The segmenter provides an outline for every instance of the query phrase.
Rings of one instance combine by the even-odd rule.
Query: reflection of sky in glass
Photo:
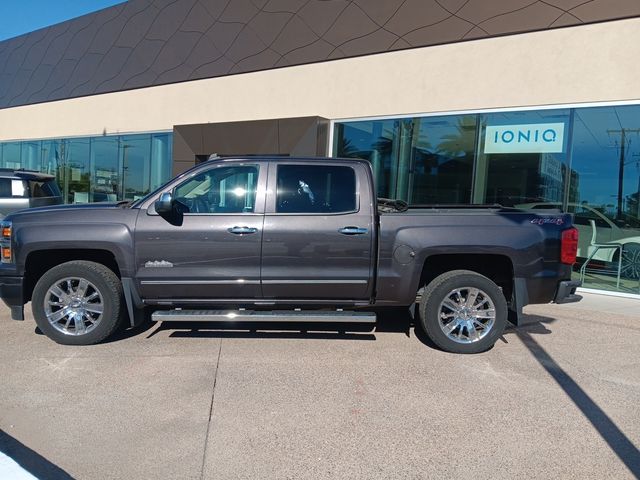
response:
[[[576,110],[574,129],[572,166],[579,174],[579,198],[575,201],[586,202],[595,206],[604,207],[612,213],[616,210],[618,191],[618,180],[621,150],[622,130],[625,129],[625,143],[623,196],[626,203],[628,194],[638,193],[640,173],[640,106],[625,106],[623,107],[607,107]]]
[[[476,138],[473,119],[477,117],[483,126],[490,125],[494,126],[545,123],[566,123],[564,153],[545,154],[540,168],[553,160],[557,164],[568,161],[568,150],[572,148],[571,169],[572,184],[568,188],[570,195],[569,202],[587,202],[612,216],[616,215],[618,196],[619,172],[622,136],[621,131],[625,131],[625,144],[623,194],[623,209],[628,212],[640,209],[636,200],[640,190],[640,105],[575,109],[573,132],[569,131],[570,109],[531,110],[518,112],[502,112],[463,116],[451,115],[411,119],[356,121],[343,124],[343,137],[336,140],[345,140],[348,148],[343,152],[368,158],[368,154],[380,140],[387,139],[387,149],[397,133],[399,122],[414,123],[412,146],[415,153],[423,156],[434,154],[438,165],[442,159],[463,156],[464,152],[473,150]],[[506,154],[494,157],[493,162],[518,162],[518,154]],[[463,118],[470,128],[466,130],[459,128]],[[480,153],[483,149],[484,139],[480,134]],[[558,196],[562,196],[562,189],[559,185]]]
[[[112,200],[104,194],[116,195],[119,199],[140,196],[167,181],[171,174],[171,133],[156,133],[45,140],[32,140],[21,142],[0,142],[0,167],[32,169],[55,175],[60,187],[64,190],[67,201],[74,202],[77,193],[83,194],[82,202]],[[92,192],[97,195],[88,196]]]
[[[368,151],[372,149],[372,145],[382,138],[393,139],[394,125],[394,120],[380,120],[378,121],[350,122],[344,124],[344,138],[349,140],[349,147],[357,151]]]
[[[146,159],[150,158],[150,147],[151,149],[150,135],[137,135],[133,136],[122,136],[120,145],[122,161],[122,172],[123,177],[120,182],[124,182],[124,188],[125,192],[139,192],[141,193],[149,190],[149,186],[148,163]]]

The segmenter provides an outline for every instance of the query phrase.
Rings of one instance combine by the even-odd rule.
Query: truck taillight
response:
[[[579,234],[577,228],[569,228],[571,229],[564,230],[561,235],[561,250],[560,261],[564,264],[572,265],[576,262],[578,243]]]
[[[11,239],[12,240],[12,223],[8,221],[4,221],[0,223],[0,261],[3,263],[12,263]]]

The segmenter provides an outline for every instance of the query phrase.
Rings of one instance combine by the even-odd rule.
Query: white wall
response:
[[[389,53],[176,84],[0,110],[0,140],[43,138],[165,130],[181,124],[319,115],[330,119],[479,109],[640,99],[640,18]]]

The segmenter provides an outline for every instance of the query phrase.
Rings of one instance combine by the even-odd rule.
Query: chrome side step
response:
[[[152,313],[152,321],[184,321],[251,322],[343,322],[376,323],[376,314],[372,312],[340,311],[315,311],[309,310],[305,311],[291,310],[262,311],[244,310],[166,310]]]

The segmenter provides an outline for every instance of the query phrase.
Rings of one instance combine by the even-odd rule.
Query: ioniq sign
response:
[[[486,126],[484,153],[559,153],[563,152],[565,123],[549,123],[547,124],[532,124],[512,125]]]

